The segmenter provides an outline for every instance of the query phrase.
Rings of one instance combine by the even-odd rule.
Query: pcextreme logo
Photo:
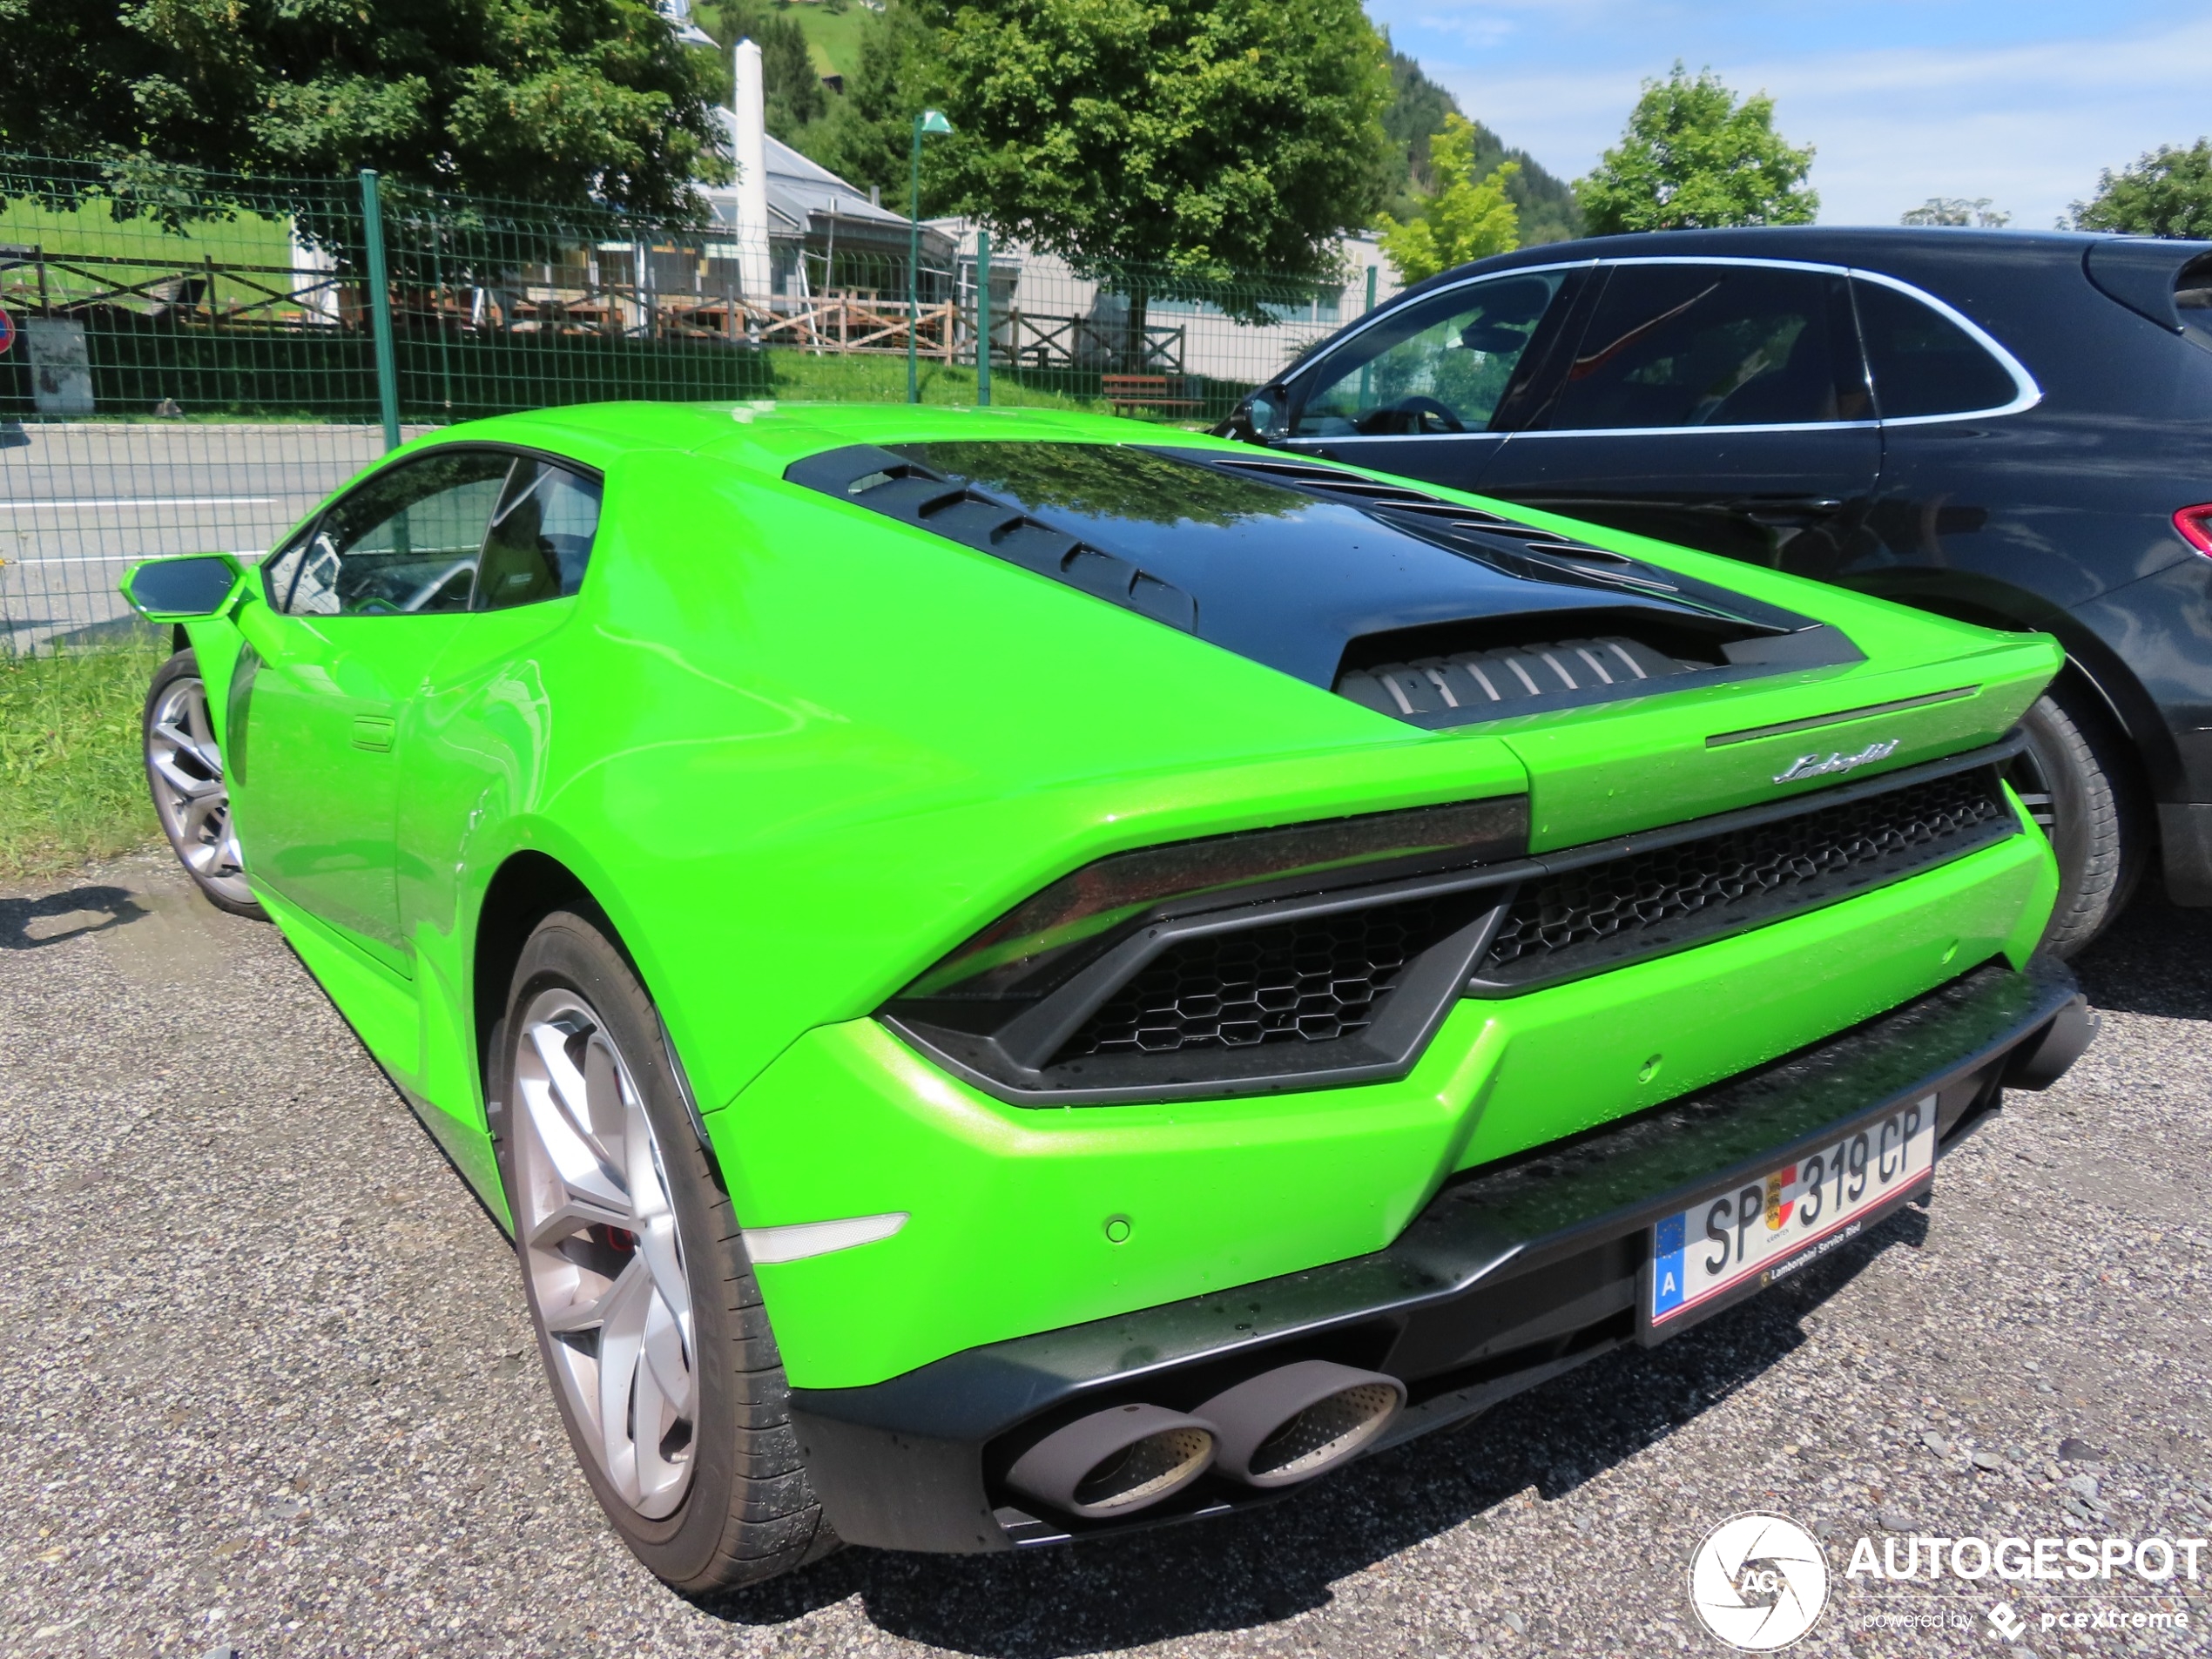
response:
[[[1786,1647],[1805,1635],[1816,1623],[1827,1601],[1829,1577],[1824,1552],[1810,1533],[1791,1521],[1768,1514],[1750,1513],[1727,1519],[1706,1535],[1691,1559],[1689,1579],[1689,1599],[1702,1622],[1718,1640],[1744,1651],[1770,1651]]]

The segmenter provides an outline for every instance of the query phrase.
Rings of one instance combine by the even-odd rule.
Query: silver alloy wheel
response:
[[[174,679],[162,692],[145,729],[146,761],[154,803],[178,855],[206,886],[233,903],[250,904],[255,900],[243,872],[221,757],[209,720],[205,682],[194,675]]]
[[[698,1411],[697,1354],[685,1258],[661,1152],[632,1075],[599,1017],[575,991],[556,988],[535,996],[519,1021],[511,1110],[517,1238],[558,1385],[604,1476],[622,1501],[647,1520],[665,1517],[680,1505],[691,1482]]]

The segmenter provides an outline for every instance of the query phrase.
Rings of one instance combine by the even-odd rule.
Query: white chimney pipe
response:
[[[771,293],[769,227],[765,183],[765,86],[761,48],[750,37],[739,41],[735,51],[735,158],[737,165],[737,231],[742,290],[746,299],[765,302]]]

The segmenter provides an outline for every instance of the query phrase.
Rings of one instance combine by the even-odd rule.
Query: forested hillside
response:
[[[1430,137],[1442,129],[1447,113],[1465,113],[1452,93],[1428,78],[1414,58],[1393,49],[1390,56],[1393,97],[1382,118],[1386,130],[1406,155],[1405,171],[1387,210],[1399,219],[1410,219],[1419,210],[1421,195],[1434,187],[1428,166]],[[1510,147],[1479,119],[1475,119],[1474,172],[1483,177],[1506,159],[1520,162],[1521,172],[1508,182],[1506,192],[1518,209],[1521,243],[1530,245],[1567,239],[1581,234],[1583,219],[1569,185],[1544,169],[1524,151]]]

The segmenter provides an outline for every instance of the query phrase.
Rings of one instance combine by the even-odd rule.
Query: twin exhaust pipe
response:
[[[1261,1373],[1213,1397],[1188,1414],[1147,1404],[1117,1406],[1077,1419],[1036,1443],[1015,1463],[1007,1478],[1015,1490],[1053,1508],[1089,1519],[1113,1519],[1136,1513],[1180,1492],[1211,1468],[1252,1487],[1283,1487],[1313,1478],[1350,1460],[1380,1434],[1404,1403],[1406,1390],[1397,1379],[1320,1360],[1304,1360]]]

